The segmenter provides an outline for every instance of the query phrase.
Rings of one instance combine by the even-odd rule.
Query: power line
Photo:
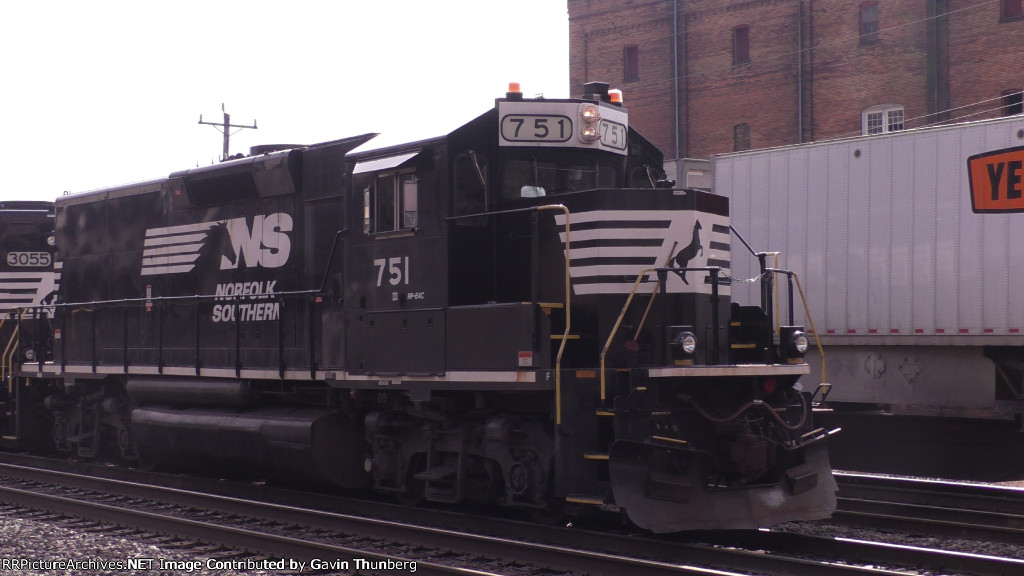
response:
[[[231,132],[229,128],[240,128],[233,133],[238,133],[241,129],[258,129],[255,118],[252,126],[244,125],[235,125],[230,123],[230,115],[225,110],[223,102],[222,105],[223,121],[219,123],[203,121],[202,115],[200,115],[198,124],[205,125],[210,125],[216,127],[223,135],[223,152],[221,162],[230,159],[230,154],[229,149]]]

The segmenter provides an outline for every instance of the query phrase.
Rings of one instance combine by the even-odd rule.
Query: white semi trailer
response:
[[[755,251],[779,251],[768,258],[768,265],[795,272],[806,293],[816,295],[810,303],[810,319],[797,305],[795,323],[816,326],[824,349],[824,374],[834,384],[828,401],[837,408],[873,409],[890,414],[1020,421],[1024,400],[1024,233],[1024,115],[1006,118],[715,156],[711,163],[714,192],[731,198],[734,228]],[[758,276],[757,259],[733,256],[733,281]],[[732,292],[742,300],[756,298],[749,284],[735,283]],[[807,360],[820,366],[820,356],[810,353]],[[786,318],[785,296],[779,311]]]

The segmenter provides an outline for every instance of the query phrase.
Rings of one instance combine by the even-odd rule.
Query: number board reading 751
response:
[[[599,119],[593,121],[599,136],[593,141],[582,138],[580,133],[587,122],[581,117],[581,111],[586,107],[594,108],[594,104],[587,103],[555,101],[499,102],[499,144],[503,147],[549,147],[598,149],[624,155],[628,147],[628,125],[626,111],[615,107],[598,106]]]

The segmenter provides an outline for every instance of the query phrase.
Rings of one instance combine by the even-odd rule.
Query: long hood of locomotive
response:
[[[622,207],[589,207],[570,203],[568,249],[573,290],[575,295],[610,294],[627,294],[633,289],[636,279],[647,268],[678,268],[678,272],[667,274],[667,292],[710,294],[713,289],[708,271],[683,269],[721,267],[719,278],[728,278],[731,265],[729,217],[726,209],[719,207],[713,210],[694,205],[693,199],[684,197],[694,192],[674,191],[660,190],[621,190],[602,192],[608,197],[614,197]],[[567,249],[566,215],[558,214],[555,219],[563,249]],[[724,296],[730,294],[728,284],[719,284],[719,293]],[[653,281],[657,276],[652,273],[648,278]]]
[[[171,279],[172,292],[179,292],[172,278],[194,274],[199,295],[216,296],[218,303],[210,310],[210,321],[215,322],[245,322],[278,320],[281,306],[272,299],[277,293],[296,289],[285,279],[294,276],[278,274],[292,259],[294,220],[289,212],[277,211],[250,216],[217,219],[190,224],[147,228],[139,268],[144,283],[162,277]],[[152,284],[147,284],[147,296],[151,296]]]
[[[298,289],[302,253],[297,235],[300,229],[291,202],[236,204],[216,208],[167,211],[159,193],[142,193],[121,199],[119,218],[101,202],[83,202],[68,206],[58,213],[59,237],[81,240],[63,255],[64,300],[68,303],[201,296],[226,304],[212,309],[209,319],[216,322],[275,320],[277,311],[271,302],[277,293]]]

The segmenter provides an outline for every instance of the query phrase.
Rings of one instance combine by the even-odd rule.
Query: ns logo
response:
[[[212,228],[208,237],[207,246],[220,244],[220,248],[226,248],[225,242],[230,245],[230,250],[220,250],[220,270],[235,269],[244,261],[246,267],[255,267],[274,268],[282,266],[288,261],[291,249],[291,240],[287,233],[292,231],[293,224],[292,217],[285,213],[275,213],[268,215],[258,215],[254,217],[253,224],[250,229],[246,218],[237,218],[219,222]],[[220,240],[214,241],[219,234]]]
[[[245,217],[160,228],[147,228],[143,252],[141,272],[142,276],[185,273],[192,272],[198,264],[217,270],[260,267],[267,268],[277,268],[285,265],[289,259],[291,251],[291,238],[289,234],[293,229],[293,220],[290,214],[280,212],[267,215],[256,215],[251,222]]]

